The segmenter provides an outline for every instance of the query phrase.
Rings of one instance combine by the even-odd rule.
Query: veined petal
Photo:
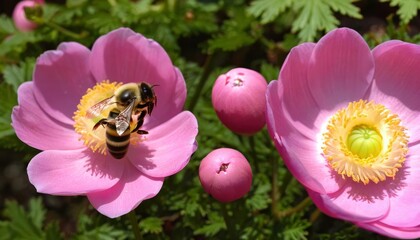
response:
[[[385,186],[390,197],[390,210],[386,216],[379,221],[383,223],[395,227],[415,227],[420,225],[420,209],[416,207],[409,207],[412,206],[416,206],[420,201],[420,183],[418,179],[420,175],[420,156],[417,154],[420,150],[420,145],[417,145],[410,148],[410,151],[406,158],[403,168],[398,172],[394,180],[391,181]]]
[[[30,162],[27,169],[30,182],[34,185],[38,192],[56,195],[79,195],[99,191],[110,188],[118,182],[123,172],[123,165],[118,161],[111,157],[93,153],[88,149],[80,149],[76,150],[50,150],[44,151],[35,156]]]
[[[49,51],[42,54],[37,60],[34,72],[34,95],[41,108],[50,116],[58,121],[71,125],[75,122],[72,120],[73,114],[77,109],[77,106],[81,97],[89,87],[92,87],[95,83],[89,72],[89,61],[90,51],[85,46],[73,42],[68,43],[63,43],[59,45],[57,50]]]
[[[309,63],[308,72],[308,84],[315,100],[322,109],[335,110],[345,106],[350,102],[361,99],[365,94],[372,82],[374,71],[374,61],[370,50],[367,44],[361,36],[356,31],[346,28],[341,28],[330,32],[322,38],[316,45],[314,49]]]
[[[365,185],[347,180],[347,184],[338,192],[331,194],[319,194],[319,198],[313,198],[313,199],[317,206],[320,205],[334,216],[339,216],[339,218],[354,222],[364,222],[375,221],[385,216],[389,210],[390,204],[389,196],[387,191],[373,183]]]
[[[275,139],[276,146],[288,168],[301,183],[312,190],[322,193],[332,193],[338,190],[343,183],[342,178],[332,171],[327,162],[321,154],[321,147],[317,142],[318,140],[316,135],[304,135],[297,131],[293,123],[286,118],[281,98],[277,89],[282,87],[280,81],[273,81],[268,85],[267,98],[267,124],[272,138]]]
[[[361,223],[356,223],[356,225],[362,228],[393,238],[406,239],[416,239],[420,238],[420,228],[419,226],[415,227],[409,227],[405,228],[401,227],[393,227],[379,222],[367,223],[363,223],[359,222]]]
[[[410,143],[420,141],[420,125],[418,124],[420,120],[420,102],[418,96],[420,89],[420,46],[416,44],[407,43],[396,41],[391,41],[380,45],[373,50],[373,55],[375,59],[376,68],[375,75],[375,80],[370,93],[369,98],[386,106],[401,118],[403,123],[408,129]]]
[[[34,90],[34,82],[26,82],[21,85],[18,90],[18,98],[19,106],[14,107],[12,114],[12,125],[19,139],[32,147],[42,150],[48,150],[57,149],[66,150],[83,148],[83,144],[77,139],[79,138],[78,134],[74,131],[73,126],[61,123],[47,115],[39,105],[35,99],[33,92]]]
[[[145,140],[136,145],[130,146],[127,155],[131,162],[135,166],[143,173],[149,176],[156,177],[165,177],[176,173],[183,169],[189,161],[190,157],[195,151],[197,147],[195,139],[198,132],[198,124],[194,115],[190,112],[184,111],[165,123],[157,127],[150,130]]]
[[[163,184],[163,178],[151,178],[144,175],[133,166],[132,166],[130,162],[122,158],[119,163],[124,166],[124,172],[120,179],[120,181],[111,188],[103,191],[87,193],[87,196],[92,205],[101,213],[111,218],[115,218],[125,214],[136,208],[142,201],[156,196],[160,190]]]
[[[283,86],[279,91],[281,91],[282,99],[285,111],[290,115],[290,119],[292,119],[297,130],[304,135],[308,133],[316,134],[317,131],[319,131],[321,123],[317,119],[321,110],[314,99],[308,85],[308,66],[315,44],[313,43],[304,43],[293,48],[284,63],[279,75],[279,80],[282,82]]]
[[[166,52],[158,43],[139,34],[127,28],[120,28],[109,33],[99,38],[94,44],[92,50],[92,56],[90,60],[91,71],[95,78],[99,82],[105,80],[127,83],[132,82],[146,82],[150,84],[155,85],[154,90],[158,99],[158,105],[154,110],[151,119],[158,120],[158,124],[171,118],[182,110],[186,97],[186,93],[185,82],[180,71],[175,68]],[[148,130],[149,118],[145,118],[145,128]],[[158,106],[165,106],[164,108]]]

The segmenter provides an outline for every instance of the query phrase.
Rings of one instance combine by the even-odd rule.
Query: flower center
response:
[[[362,182],[367,185],[371,180],[376,183],[386,180],[388,177],[393,178],[398,170],[402,166],[408,151],[408,137],[405,132],[406,128],[401,125],[401,121],[396,114],[392,114],[390,110],[381,104],[377,104],[372,101],[368,102],[363,100],[349,103],[347,107],[336,112],[330,119],[327,125],[327,129],[323,134],[323,154],[330,166],[344,178],[348,177],[357,182]]]
[[[364,125],[359,125],[354,127],[350,132],[347,139],[347,147],[352,153],[357,155],[361,158],[374,157],[378,156],[382,149],[382,137],[375,128]]]
[[[73,118],[75,122],[74,127],[76,132],[81,135],[80,140],[94,152],[98,151],[100,153],[106,155],[106,128],[101,126],[94,129],[95,124],[99,122],[102,119],[108,118],[109,112],[116,106],[113,104],[108,104],[99,109],[94,110],[92,107],[96,105],[105,99],[113,96],[116,89],[120,87],[122,83],[104,81],[97,84],[92,88],[89,88],[86,93],[81,99],[78,105],[78,109],[74,114]],[[139,141],[139,134],[131,134],[130,139],[130,143],[135,143]],[[131,123],[129,128],[134,129],[134,123]]]

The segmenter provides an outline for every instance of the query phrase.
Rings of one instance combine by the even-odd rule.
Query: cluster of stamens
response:
[[[362,100],[355,102],[351,102],[347,107],[336,112],[329,120],[326,130],[323,134],[323,144],[322,148],[323,154],[332,168],[344,178],[348,177],[357,182],[361,182],[367,184],[371,181],[376,183],[386,180],[387,177],[394,178],[396,173],[402,166],[408,151],[408,137],[405,132],[407,130],[401,125],[401,121],[397,115],[391,113],[389,109],[382,105],[369,101]]]

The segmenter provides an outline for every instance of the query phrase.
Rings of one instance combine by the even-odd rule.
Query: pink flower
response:
[[[23,32],[26,32],[31,31],[37,27],[37,24],[30,20],[26,18],[25,10],[23,10],[27,7],[36,7],[36,6],[44,4],[43,0],[34,1],[36,0],[25,0],[20,2],[15,6],[13,13],[13,20],[17,29]]]
[[[351,29],[342,28],[330,32],[317,43],[305,43],[293,48],[280,71],[279,80],[269,84],[267,95],[267,123],[270,134],[290,171],[305,187],[316,205],[325,213],[331,216],[352,222],[363,228],[391,237],[404,238],[420,238],[420,209],[418,205],[420,201],[420,103],[419,99],[420,85],[420,46],[395,40],[386,42],[371,50],[360,35]]]
[[[153,197],[160,191],[165,177],[175,174],[184,168],[189,161],[191,155],[197,148],[195,138],[198,131],[197,121],[193,114],[182,110],[186,97],[186,86],[181,72],[175,67],[162,47],[156,42],[130,30],[122,28],[111,32],[101,37],[95,42],[91,51],[76,42],[61,43],[57,50],[44,52],[37,60],[32,82],[23,83],[18,90],[19,105],[13,109],[12,123],[18,137],[27,144],[42,151],[31,160],[28,167],[29,180],[36,188],[38,192],[55,195],[86,195],[93,206],[101,213],[112,218],[125,214],[137,207],[142,201]],[[122,159],[116,159],[106,152],[105,137],[105,128],[100,126],[95,131],[91,128],[100,119],[94,119],[83,113],[93,105],[107,97],[111,97],[118,84],[116,82],[126,83],[135,82],[146,82],[152,85],[158,100],[152,114],[146,116],[140,129],[149,133],[141,135],[133,132],[130,136],[128,152]],[[107,118],[107,112],[102,116]]]
[[[201,183],[205,191],[221,202],[231,202],[241,198],[250,190],[252,182],[252,170],[247,160],[239,151],[228,148],[221,148],[212,151],[201,161],[199,169],[199,175]]]
[[[221,122],[232,131],[241,134],[254,134],[261,130],[265,124],[265,111],[266,107],[265,98],[265,92],[267,88],[267,83],[263,76],[257,72],[246,68],[235,68],[226,73],[219,76],[215,82],[212,91],[212,100],[213,106]]]

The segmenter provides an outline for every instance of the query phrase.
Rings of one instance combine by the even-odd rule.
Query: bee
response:
[[[153,89],[154,86],[144,82],[137,83],[128,83],[121,86],[115,90],[113,95],[95,104],[89,109],[88,114],[94,116],[99,116],[102,111],[108,106],[113,104],[115,105],[110,111],[108,117],[100,120],[94,125],[93,130],[94,130],[101,126],[105,127],[106,131],[106,144],[108,151],[114,158],[119,159],[123,158],[127,152],[129,146],[131,133],[144,134],[148,134],[148,132],[140,129],[144,122],[146,115],[151,115],[153,109],[157,102],[157,98]],[[130,131],[130,124],[133,120],[133,116],[137,116],[137,121],[134,129]]]

